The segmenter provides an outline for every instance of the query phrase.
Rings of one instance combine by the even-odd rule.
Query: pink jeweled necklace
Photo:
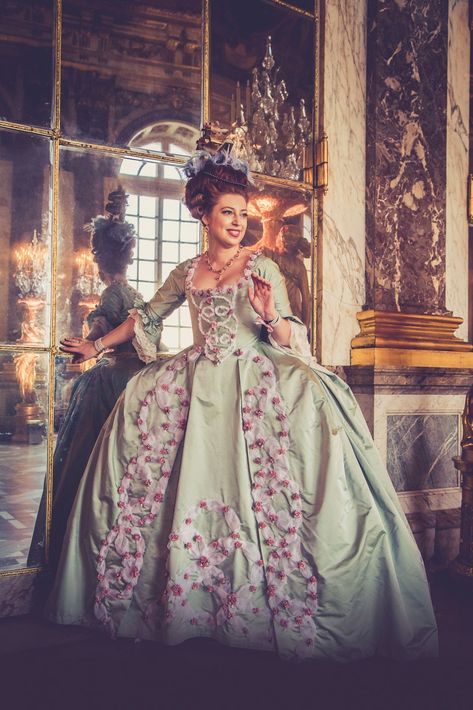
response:
[[[204,257],[207,264],[208,270],[215,274],[215,278],[218,283],[223,274],[232,264],[236,260],[240,254],[243,248],[244,247],[240,244],[235,254],[219,269],[215,269],[210,262],[209,254],[208,250],[204,253]]]

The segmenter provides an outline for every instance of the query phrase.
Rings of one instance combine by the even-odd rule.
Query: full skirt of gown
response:
[[[174,645],[194,636],[207,636],[229,645],[274,651],[286,658],[352,660],[377,654],[406,660],[437,654],[437,631],[423,563],[412,534],[353,394],[346,384],[304,352],[299,333],[285,349],[263,336],[245,294],[251,269],[274,282],[278,312],[292,318],[278,269],[265,257],[252,256],[243,280],[233,288],[198,291],[192,287],[193,261],[178,269],[137,325],[136,332],[145,335],[148,317],[162,318],[187,296],[193,318],[195,345],[165,362],[151,363],[131,379],[103,429],[91,456],[71,516],[58,577],[46,611],[50,619],[60,623],[104,626],[112,636],[157,640]],[[292,319],[293,333],[304,328]]]

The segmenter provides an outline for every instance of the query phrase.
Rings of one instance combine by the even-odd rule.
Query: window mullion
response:
[[[159,195],[156,199],[157,214],[156,217],[156,247],[155,251],[156,255],[156,283],[160,285],[162,284],[162,250],[163,234],[163,198]]]

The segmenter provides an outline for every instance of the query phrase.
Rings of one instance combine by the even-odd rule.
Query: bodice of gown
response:
[[[199,258],[192,261],[187,272],[186,285],[186,293],[190,311],[193,331],[194,345],[200,347],[204,356],[216,364],[224,360],[238,348],[250,346],[260,338],[261,324],[257,320],[257,316],[248,299],[248,285],[255,262],[259,255],[255,253],[248,259],[242,278],[236,283],[209,289],[198,289],[193,286],[193,275]]]
[[[242,276],[237,283],[206,289],[194,288],[193,277],[200,256],[179,264],[149,302],[136,302],[134,308],[129,312],[135,323],[133,344],[140,358],[147,364],[156,360],[164,320],[187,299],[189,305],[194,337],[194,350],[200,351],[202,356],[218,365],[236,350],[249,347],[261,338],[261,322],[248,300],[248,289],[253,271],[272,283],[276,311],[284,318],[291,321],[291,332],[289,348],[291,353],[311,362],[313,361],[307,339],[306,327],[292,313],[283,276],[274,261],[258,252],[254,252],[249,257]],[[277,344],[268,331],[267,337],[272,346],[283,350],[287,349]]]

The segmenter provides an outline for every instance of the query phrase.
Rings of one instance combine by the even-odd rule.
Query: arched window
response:
[[[182,202],[183,184],[179,171],[176,167],[159,163],[152,159],[140,161],[126,158],[122,162],[120,173],[124,187],[129,194],[129,201],[126,217],[135,227],[137,235],[137,245],[134,262],[128,271],[128,280],[143,296],[145,300],[150,299],[156,290],[166,279],[175,266],[185,260],[193,257],[199,252],[200,238],[199,225],[191,216]],[[196,138],[180,140],[176,126],[168,123],[163,126],[155,125],[152,130],[142,131],[131,144],[136,147],[180,155],[190,155]],[[191,323],[187,303],[166,319],[163,339],[168,349],[177,350],[192,344]]]

